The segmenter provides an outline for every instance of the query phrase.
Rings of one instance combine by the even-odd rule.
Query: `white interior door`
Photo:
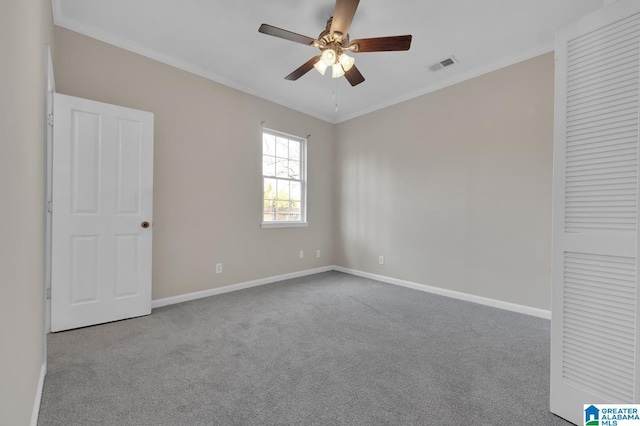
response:
[[[584,424],[583,404],[619,404],[640,402],[640,375],[638,327],[638,192],[640,45],[640,0],[620,0],[578,21],[556,35],[556,90],[554,160],[553,288],[551,350],[551,411],[575,424]]]
[[[51,330],[57,331],[145,315],[151,313],[151,295],[152,229],[152,202],[153,114],[145,112],[59,94],[55,94],[53,160]]]

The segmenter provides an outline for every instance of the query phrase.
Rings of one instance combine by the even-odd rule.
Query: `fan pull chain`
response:
[[[333,97],[335,104],[335,111],[337,114],[338,110],[338,94],[337,81],[338,80],[334,79],[334,86]]]

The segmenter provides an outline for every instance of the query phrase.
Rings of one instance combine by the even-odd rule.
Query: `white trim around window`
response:
[[[262,228],[304,227],[309,225],[306,220],[307,192],[306,165],[307,161],[307,139],[300,137],[269,129],[262,128]]]

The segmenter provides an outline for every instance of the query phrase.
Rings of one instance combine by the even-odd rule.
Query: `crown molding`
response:
[[[279,98],[266,95],[257,89],[240,84],[228,78],[188,62],[140,45],[113,34],[79,22],[61,17],[59,9],[55,7],[59,2],[54,0],[54,19],[55,25],[120,48],[204,78],[242,92],[280,105],[333,124],[337,122],[335,117],[324,115]]]
[[[536,47],[523,52],[494,62],[490,64],[478,67],[456,76],[419,89],[403,95],[385,101],[347,115],[339,119],[338,123],[344,122],[382,109],[396,105],[401,103],[454,85],[489,73],[547,53],[554,51],[554,42],[550,42]]]
[[[494,62],[490,64],[478,67],[461,74],[418,89],[367,107],[342,116],[325,115],[280,98],[265,94],[259,89],[241,84],[229,78],[210,71],[191,63],[140,45],[119,36],[79,22],[75,20],[64,18],[62,13],[60,0],[53,0],[53,12],[55,25],[81,34],[165,64],[215,82],[239,91],[274,103],[332,124],[338,124],[413,99],[515,64],[549,52],[554,51],[554,43],[550,42]]]

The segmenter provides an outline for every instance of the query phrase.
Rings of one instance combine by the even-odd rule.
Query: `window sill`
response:
[[[263,229],[274,228],[286,228],[303,227],[307,227],[309,223],[305,222],[264,222],[260,224]]]

